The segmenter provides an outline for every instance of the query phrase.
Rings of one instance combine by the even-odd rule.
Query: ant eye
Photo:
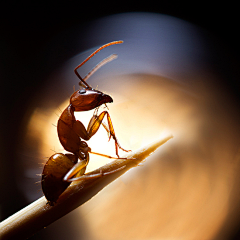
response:
[[[81,89],[80,91],[79,89],[79,94],[83,94],[87,92],[86,91],[85,89]]]

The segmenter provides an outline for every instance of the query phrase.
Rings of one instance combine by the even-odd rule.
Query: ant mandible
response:
[[[92,88],[85,82],[95,71],[108,62],[109,62],[116,58],[116,55],[111,55],[102,61],[83,78],[79,74],[77,70],[91,58],[102,49],[111,45],[122,43],[124,41],[114,41],[102,46],[95,51],[79,65],[75,68],[74,72],[80,80],[79,84],[82,88],[82,89],[75,91],[70,98],[70,103],[66,109],[62,113],[58,121],[57,126],[58,137],[64,149],[70,153],[63,154],[61,153],[57,153],[51,156],[46,163],[43,170],[41,183],[43,192],[50,205],[53,205],[57,201],[59,197],[66,189],[72,181],[76,181],[84,174],[89,161],[89,153],[91,153],[111,158],[115,158],[104,154],[92,152],[91,149],[86,142],[81,140],[83,139],[87,141],[96,133],[102,124],[109,135],[109,141],[111,137],[114,139],[117,158],[119,158],[118,149],[119,148],[128,153],[128,150],[123,149],[120,145],[117,139],[109,113],[105,110],[97,116],[98,109],[102,104],[111,103],[114,101],[110,96]],[[80,121],[75,119],[74,112],[77,111],[85,111],[96,109],[88,125],[87,130]],[[104,174],[89,175],[86,177],[93,178],[99,177]],[[107,116],[108,126],[102,122],[105,115]]]

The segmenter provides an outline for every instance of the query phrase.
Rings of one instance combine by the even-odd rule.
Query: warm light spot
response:
[[[206,39],[193,25],[182,20],[165,15],[138,13],[130,13],[107,17],[90,23],[87,33],[74,33],[74,43],[79,42],[78,49],[101,44],[105,40],[121,37],[125,44],[109,47],[96,55],[78,71],[84,76],[100,61],[112,53],[117,53],[119,58],[105,66],[92,76],[87,82],[93,87],[105,91],[113,97],[114,102],[108,105],[115,132],[122,147],[133,150],[143,146],[169,133],[175,137],[153,154],[140,166],[132,169],[102,190],[90,200],[63,219],[63,230],[67,236],[76,234],[74,239],[108,240],[119,239],[158,240],[169,239],[196,240],[229,239],[229,235],[238,224],[239,218],[239,176],[240,168],[238,108],[230,108],[234,105],[232,96],[228,99],[227,91],[232,88],[221,89],[221,82],[229,71],[229,67],[224,67],[225,62],[218,59],[218,55],[224,56],[222,50],[216,46],[213,52],[209,46],[214,46],[208,35]],[[51,75],[47,83],[46,90],[38,101],[42,100],[41,108],[35,109],[28,126],[25,142],[25,152],[30,161],[24,156],[24,163],[28,165],[33,162],[40,174],[39,162],[44,163],[55,152],[65,153],[58,139],[56,125],[61,112],[68,106],[72,86],[77,86],[77,78],[72,70],[94,51],[90,50],[76,56]],[[109,143],[106,131],[101,127],[88,143],[93,151],[115,156],[115,148],[113,139]],[[91,154],[87,172],[112,160]],[[76,118],[87,126],[93,111],[76,113]],[[27,187],[24,195],[33,193]],[[55,101],[63,101],[60,106],[56,106]],[[120,157],[125,154],[120,150]],[[57,233],[54,227],[54,237]],[[217,68],[223,67],[223,71]],[[66,101],[60,97],[66,97]]]
[[[166,79],[156,76],[123,76],[126,81],[133,82],[137,79],[140,83],[133,89],[118,89],[118,92],[108,93],[114,98],[114,103],[108,105],[109,111],[116,134],[122,147],[131,150],[137,149],[165,135],[173,134],[174,138],[161,148],[158,154],[151,155],[152,161],[146,161],[142,167],[132,169],[102,191],[90,201],[86,203],[79,209],[95,239],[113,239],[117,236],[122,236],[122,228],[129,234],[123,239],[132,239],[136,236],[140,239],[146,239],[153,234],[158,239],[165,236],[174,237],[181,236],[185,239],[192,239],[200,235],[205,239],[211,239],[220,229],[228,213],[229,189],[233,183],[234,168],[228,161],[232,161],[231,142],[225,142],[226,138],[231,140],[229,129],[221,127],[222,122],[216,120],[214,115],[210,116],[204,109],[202,103],[198,98],[186,93],[178,86]],[[42,156],[50,156],[54,153],[51,149],[61,153],[65,152],[58,139],[56,125],[62,111],[69,105],[68,99],[55,109],[36,109],[33,114],[28,126],[28,137],[36,140]],[[108,143],[108,135],[104,128],[100,127],[99,131],[87,142],[93,151],[116,157],[113,138]],[[87,172],[95,169],[111,161],[111,159],[91,154]],[[87,127],[94,111],[75,113],[76,119],[81,121]],[[213,128],[222,129],[216,138]],[[119,150],[120,156],[124,156],[124,152]],[[120,82],[122,76],[114,79]],[[99,109],[99,113],[104,110],[103,106]],[[147,87],[143,84],[147,81],[149,83]],[[129,211],[135,213],[129,215]],[[142,234],[138,234],[140,228]]]
[[[162,136],[169,134],[169,131],[159,125],[153,114],[150,112],[143,117],[141,111],[132,111],[132,106],[134,109],[134,104],[130,101],[122,96],[114,93],[114,104],[108,104],[109,111],[117,137],[122,147],[127,150],[135,150],[148,144],[161,135]],[[43,140],[41,144],[41,152],[45,153],[54,154],[53,150],[57,152],[66,152],[61,145],[58,138],[56,126],[59,118],[61,114],[60,110],[62,111],[70,104],[68,99],[60,105],[60,106],[53,110],[48,120],[50,124],[46,124],[43,129],[42,127],[41,134]],[[105,129],[101,126],[98,131],[87,143],[94,152],[102,153],[114,157],[116,156],[114,140],[111,138],[109,142],[109,136]],[[95,169],[111,161],[111,159],[91,154],[90,155],[90,161],[87,168],[87,172]],[[87,129],[89,121],[93,115],[94,110],[81,112],[75,112],[76,119],[81,121]],[[39,115],[44,114],[37,111],[38,113],[36,117],[34,113],[34,120],[43,118]],[[98,114],[105,110],[106,110],[105,105],[99,108]],[[119,149],[119,155],[122,156],[126,153]],[[107,124],[106,116],[103,122]]]

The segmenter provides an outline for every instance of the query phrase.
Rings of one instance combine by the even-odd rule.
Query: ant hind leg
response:
[[[114,170],[108,172],[104,172],[104,174],[101,169],[100,172],[95,174],[85,175],[81,175],[81,176],[69,179],[68,181],[77,181],[82,180],[93,179],[101,177],[112,174],[116,172],[118,172],[124,169],[126,167],[125,165],[123,166],[118,168]]]

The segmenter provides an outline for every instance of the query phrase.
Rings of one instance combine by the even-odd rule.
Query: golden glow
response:
[[[109,111],[118,140],[123,148],[134,150],[151,143],[152,139],[156,139],[160,134],[163,135],[169,133],[164,127],[160,127],[156,120],[151,112],[145,113],[144,118],[143,119],[141,111],[132,111],[135,107],[131,101],[118,94],[113,94],[115,104],[108,104]],[[61,145],[58,139],[56,125],[61,113],[69,104],[69,99],[68,99],[55,109],[51,109],[42,111],[37,109],[32,116],[29,126],[29,131],[35,133],[40,129],[40,130],[37,136],[44,140],[40,142],[40,152],[45,155],[48,153],[50,157],[55,152],[66,152]],[[93,151],[116,157],[114,141],[112,139],[108,142],[108,135],[104,128],[101,126],[97,133],[87,142]],[[90,156],[90,161],[87,168],[87,172],[91,171],[109,162],[110,159],[92,154]],[[76,119],[81,121],[85,125],[86,129],[93,114],[94,110],[91,111],[81,112],[76,112],[75,115]],[[106,110],[105,107],[100,107],[99,112]],[[120,156],[123,156],[125,152],[121,150],[119,152]],[[104,123],[107,123],[106,118]],[[38,127],[42,125],[42,128]],[[140,127],[141,131],[138,131]]]
[[[231,84],[235,75],[232,71],[232,64],[225,61],[224,56],[228,56],[228,62],[233,58],[222,49],[222,44],[217,44],[221,39],[210,41],[211,37],[200,31],[192,25],[182,20],[165,15],[146,13],[127,13],[102,18],[90,23],[86,32],[82,32],[82,26],[77,27],[69,43],[64,37],[64,46],[70,45],[70,51],[99,45],[112,39],[124,38],[124,44],[110,47],[99,53],[78,71],[82,77],[101,60],[113,53],[118,53],[118,59],[103,67],[87,81],[88,84],[111,95],[114,102],[108,105],[110,114],[116,134],[122,147],[134,150],[166,134],[172,134],[174,138],[149,157],[146,162],[131,170],[102,190],[89,201],[65,217],[48,227],[55,232],[48,235],[57,238],[63,231],[67,239],[109,240],[225,240],[238,229],[240,215],[239,206],[240,192],[239,188],[240,182],[239,174],[240,169],[239,109],[234,106],[236,99],[232,98],[229,86],[221,86],[220,82],[227,84],[229,76]],[[54,152],[64,152],[58,138],[56,128],[52,124],[57,124],[58,116],[67,106],[72,86],[79,83],[73,69],[96,49],[92,49],[73,58],[52,74],[38,99],[42,107],[35,110],[29,123],[24,145],[26,154],[29,158],[23,158],[26,169],[33,161],[32,168],[41,173],[38,162],[45,163]],[[88,143],[93,151],[115,156],[114,140],[109,141],[105,131],[102,127]],[[91,155],[87,171],[104,164],[111,160],[99,156]],[[76,113],[76,117],[86,126],[92,116],[91,112]],[[37,187],[26,190],[25,195],[33,194]],[[59,107],[54,101],[63,101]],[[56,52],[50,50],[50,55]],[[125,153],[120,151],[120,157]],[[49,60],[55,58],[50,56]]]
[[[121,102],[117,102],[116,108],[109,110],[113,117],[113,122],[120,130],[116,131],[121,137],[124,144],[137,147],[145,144],[151,139],[156,139],[158,135],[171,132],[174,137],[168,144],[161,149],[161,158],[155,155],[141,167],[132,170],[97,195],[93,200],[88,202],[81,208],[81,213],[87,222],[93,239],[121,239],[161,239],[165,238],[196,239],[201,235],[201,239],[212,239],[221,228],[227,216],[229,209],[229,192],[233,182],[229,178],[235,171],[228,161],[233,161],[234,154],[231,150],[231,143],[226,144],[224,140],[231,133],[226,129],[222,130],[221,136],[215,136],[210,132],[217,126],[211,125],[211,118],[202,106],[211,99],[206,99],[203,103],[198,97],[187,94],[180,86],[164,78],[153,76],[138,76],[127,77],[128,82],[135,81],[137,77],[140,84],[134,89],[125,89],[124,93],[127,98]],[[144,82],[149,82],[147,88]],[[204,128],[209,129],[204,133]],[[223,149],[219,149],[219,143]],[[212,142],[211,138],[216,139]]]
[[[171,238],[190,239],[212,239],[219,231],[227,218],[231,202],[231,193],[236,176],[236,165],[240,160],[233,149],[234,137],[231,132],[234,125],[225,125],[226,118],[217,119],[206,110],[205,104],[212,99],[205,98],[204,101],[195,96],[188,94],[177,84],[161,77],[148,75],[132,75],[127,76],[120,76],[114,80],[119,83],[123,78],[129,82],[139,82],[133,87],[118,89],[117,93],[109,92],[115,102],[108,105],[110,114],[116,134],[122,147],[133,150],[147,144],[165,134],[173,134],[174,138],[169,143],[162,147],[160,152],[151,156],[152,160],[147,161],[143,166],[130,171],[103,190],[90,201],[84,204],[79,210],[79,217],[83,217],[88,226],[91,239],[105,240],[120,239],[158,239]],[[55,109],[36,109],[29,123],[28,132],[28,137],[38,139],[38,145],[42,156],[50,156],[54,153],[51,148],[58,152],[64,152],[59,142],[56,128],[57,120],[61,113],[59,109],[63,110],[68,106],[68,99]],[[102,126],[88,143],[93,151],[115,156],[115,148],[113,139],[108,143],[108,136],[104,128]],[[90,171],[111,161],[107,158],[91,155],[87,171]],[[76,118],[83,122],[86,127],[93,113],[92,111],[75,113]],[[125,155],[120,149],[120,156]]]

